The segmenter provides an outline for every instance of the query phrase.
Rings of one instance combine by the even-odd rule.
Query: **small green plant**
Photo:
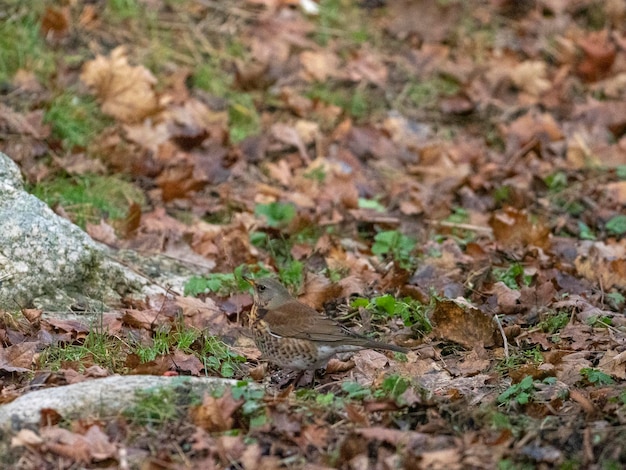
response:
[[[320,183],[324,182],[326,178],[326,172],[323,167],[324,166],[318,166],[303,174],[304,177],[308,179],[316,181]]]
[[[142,11],[141,3],[136,0],[107,0],[107,11],[113,19],[120,20],[135,19],[139,17]]]
[[[136,353],[142,362],[150,362],[160,356],[168,354],[175,350],[179,350],[189,354],[193,353],[192,346],[196,339],[200,337],[201,332],[194,328],[186,327],[182,322],[174,326],[166,325],[159,326],[155,332],[150,344],[146,345],[137,345],[136,349]]]
[[[289,203],[273,202],[268,204],[258,204],[255,208],[255,215],[266,217],[265,218],[269,227],[279,228],[286,226],[296,216],[296,210],[295,206]]]
[[[618,179],[623,181],[626,180],[626,165],[618,165],[616,169],[616,175]]]
[[[347,381],[349,382],[343,382],[341,386],[342,390],[346,395],[346,399],[360,401],[364,399],[370,398],[372,396],[372,392],[370,388],[362,386],[357,382]]]
[[[242,412],[243,416],[249,419],[249,424],[250,428],[258,427],[267,423],[268,419],[265,406],[263,400],[265,393],[263,389],[252,387],[246,381],[239,381],[235,387],[231,388],[231,392],[234,399],[237,400],[242,399],[244,402],[242,406]]]
[[[177,418],[179,414],[179,408],[176,402],[176,393],[173,388],[159,388],[144,390],[137,390],[136,395],[137,400],[134,405],[125,410],[124,414],[129,420],[142,426],[159,427],[168,422]]]
[[[246,291],[251,288],[250,284],[243,279],[244,270],[249,277],[258,278],[269,276],[270,272],[266,267],[261,264],[253,265],[247,265],[243,264],[235,268],[232,273],[212,273],[205,276],[192,276],[187,282],[184,287],[184,294],[187,296],[195,296],[208,292],[223,296],[226,296],[234,292],[241,291]]]
[[[412,253],[416,245],[416,240],[395,230],[379,232],[374,238],[374,243],[372,247],[372,253],[379,256],[384,257],[389,256],[393,257],[400,267],[404,269],[410,269],[414,262]]]
[[[499,204],[507,203],[510,199],[512,194],[512,190],[511,186],[505,185],[497,187],[493,191],[493,197],[495,202]]]
[[[239,93],[230,95],[229,117],[230,139],[235,143],[242,141],[249,136],[258,134],[260,131],[260,117],[256,109],[252,95],[245,93]]]
[[[580,221],[578,221],[578,225],[579,233],[578,235],[581,240],[595,240],[596,238],[595,234],[593,232],[589,226],[584,223]]]
[[[331,38],[341,34],[343,39],[347,39],[357,44],[363,43],[370,38],[370,34],[365,27],[369,23],[363,19],[363,15],[351,2],[347,2],[340,0],[322,0],[319,4],[319,24],[316,39],[320,45],[325,46]]]
[[[216,96],[222,97],[227,95],[230,91],[232,78],[224,72],[224,68],[220,63],[215,60],[209,60],[208,62],[204,62],[196,67],[192,78],[194,86],[202,89]]]
[[[377,199],[373,199],[359,198],[358,201],[358,207],[362,209],[369,209],[374,210],[378,212],[385,212],[386,210],[385,206],[382,205]]]
[[[570,319],[570,313],[563,311],[548,316],[542,321],[537,325],[542,331],[553,334],[559,331],[563,328],[568,324]]]
[[[332,85],[326,82],[320,82],[312,85],[311,90],[306,94],[310,99],[324,102],[341,108],[350,115],[358,120],[375,113],[379,106],[380,106],[375,98],[374,93],[370,90],[363,90]]]
[[[397,402],[401,401],[401,396],[411,385],[410,380],[397,374],[393,374],[384,378],[380,388],[374,392],[374,398],[390,398]]]
[[[408,88],[406,95],[412,105],[420,107],[431,107],[436,105],[440,97],[452,96],[460,91],[460,87],[456,80],[446,76],[437,76],[430,79],[413,83]]]
[[[512,385],[505,391],[499,395],[497,401],[502,404],[513,402],[513,401],[521,405],[524,405],[530,402],[534,391],[534,381],[532,376],[525,376],[519,383]]]
[[[405,326],[410,326],[425,334],[429,333],[432,329],[432,327],[426,313],[425,306],[416,300],[409,297],[398,299],[388,293],[384,295],[375,297],[370,300],[366,298],[360,298],[354,299],[351,303],[351,308],[357,308],[362,307],[372,311],[376,314],[388,317],[397,317],[401,318]]]
[[[187,282],[184,287],[184,294],[187,296],[196,296],[202,293],[210,292],[225,296],[238,289],[240,285],[235,277],[234,273],[212,273],[206,276],[192,276]]]
[[[150,345],[137,345],[136,352],[142,363],[150,362],[162,355],[169,354],[173,341],[170,334],[170,327],[159,327],[156,332]]]
[[[204,363],[204,368],[215,372],[226,378],[232,378],[239,370],[239,364],[246,362],[246,358],[232,351],[228,345],[216,337],[209,336],[204,339],[201,355],[201,359]]]
[[[556,193],[562,191],[568,187],[568,180],[567,175],[563,172],[556,172],[551,174],[544,178],[544,182],[548,188],[552,193]]]
[[[579,371],[581,375],[585,381],[592,385],[599,386],[612,385],[614,382],[613,378],[609,375],[597,369],[591,368],[584,368]]]
[[[510,288],[517,290],[522,286],[529,286],[532,281],[532,276],[525,274],[523,266],[518,263],[514,263],[507,268],[494,268],[493,273],[496,280],[502,282]]]
[[[96,331],[90,331],[81,343],[62,345],[54,345],[47,348],[40,354],[39,361],[42,367],[52,370],[58,370],[64,367],[63,363],[78,363],[78,370],[81,371],[95,364],[99,365],[113,372],[121,372],[124,368],[124,363],[127,353],[125,346],[119,341],[105,333],[100,333]]]
[[[612,318],[608,316],[600,316],[592,315],[586,319],[586,323],[591,326],[598,328],[606,328],[612,325]]]
[[[626,231],[626,215],[617,215],[609,220],[606,224],[606,229],[610,235],[623,235]]]
[[[505,372],[509,370],[516,369],[525,364],[533,364],[537,365],[544,362],[544,358],[539,346],[537,346],[531,349],[521,350],[511,354],[508,358],[503,360],[498,366],[498,370]]]
[[[285,285],[290,286],[295,290],[299,290],[302,285],[304,278],[304,264],[301,262],[296,260],[290,259],[282,265],[279,269],[279,278]]]
[[[626,301],[626,299],[624,295],[619,292],[610,292],[605,295],[607,301],[611,306],[613,309],[617,310],[621,309]]]

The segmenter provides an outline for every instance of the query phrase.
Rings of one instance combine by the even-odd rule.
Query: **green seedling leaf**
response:
[[[378,201],[374,199],[370,199],[360,198],[358,200],[358,207],[362,209],[369,209],[374,210],[380,212],[385,212],[385,207]]]
[[[578,221],[579,234],[579,238],[583,240],[595,240],[596,238],[595,234],[592,231],[587,225],[580,221]]]
[[[376,306],[381,308],[391,315],[395,314],[396,306],[396,299],[392,296],[386,293],[386,295],[374,298],[374,302]]]
[[[268,204],[257,204],[255,211],[255,215],[265,216],[268,226],[278,228],[286,225],[296,216],[296,209],[292,204],[277,202],[273,202]]]
[[[353,300],[350,302],[351,308],[357,309],[361,307],[364,308],[368,307],[370,303],[369,299],[365,298],[357,298]]]
[[[626,231],[626,215],[619,215],[612,218],[607,222],[606,227],[607,231],[611,234],[616,235],[623,235]]]
[[[609,375],[597,369],[591,368],[583,368],[580,372],[583,377],[591,384],[601,386],[614,384],[613,378]]]

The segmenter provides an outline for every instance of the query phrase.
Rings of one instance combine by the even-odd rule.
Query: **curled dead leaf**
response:
[[[435,337],[455,342],[469,349],[485,346],[489,347],[494,345],[494,333],[496,333],[496,327],[491,317],[485,314],[475,307],[452,300],[444,300],[437,303],[431,319],[434,324],[433,332],[432,333]]]
[[[243,400],[235,400],[228,389],[221,397],[217,398],[205,394],[202,404],[190,410],[190,417],[194,424],[209,432],[220,432],[230,430],[234,423],[233,413],[243,404]]]
[[[121,46],[113,50],[108,57],[99,55],[93,60],[88,62],[84,65],[80,78],[88,86],[94,90],[102,105],[102,112],[124,122],[136,122],[156,112],[159,104],[157,96],[153,88],[157,81],[150,71],[142,66],[133,66],[129,64],[125,48]]]

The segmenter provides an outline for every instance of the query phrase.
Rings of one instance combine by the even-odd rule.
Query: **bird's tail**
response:
[[[393,351],[407,354],[410,350],[406,348],[392,344],[375,341],[370,340],[365,343],[364,346],[369,349],[380,349]]]

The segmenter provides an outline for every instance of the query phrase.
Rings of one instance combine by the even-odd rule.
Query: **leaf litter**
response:
[[[621,468],[626,462],[623,446],[626,405],[624,221],[626,42],[621,26],[626,17],[622,2],[361,2],[323,1],[306,10],[301,2],[252,1],[206,3],[130,2],[136,11],[79,2],[40,11],[36,17],[44,54],[67,48],[53,82],[39,64],[25,61],[4,78],[0,149],[16,160],[31,185],[59,175],[110,174],[126,177],[147,196],[145,206],[129,200],[126,220],[112,220],[106,212],[85,228],[95,238],[113,246],[169,256],[204,268],[209,280],[187,296],[135,300],[103,317],[102,327],[40,316],[35,310],[1,314],[1,402],[11,401],[30,386],[55,386],[113,373],[220,375],[265,382],[267,393],[256,396],[243,384],[217,395],[178,400],[176,412],[156,428],[136,426],[131,418],[103,417],[19,431],[12,439],[10,452],[28,468],[122,465],[121,448],[132,450],[153,468],[310,466],[444,468]],[[315,388],[279,388],[284,374],[263,364],[245,326],[252,299],[237,283],[242,265],[260,275],[275,272],[303,301],[359,330],[412,348],[406,358],[368,350],[332,361]],[[92,96],[110,121],[84,145],[71,144],[45,116],[59,84],[81,97]],[[139,17],[149,9],[158,21],[150,27]],[[55,370],[38,357],[60,357]],[[74,208],[59,206],[56,211],[72,219]],[[413,311],[410,321],[392,312]],[[15,18],[27,14],[16,5]],[[170,442],[156,450],[153,442]]]

